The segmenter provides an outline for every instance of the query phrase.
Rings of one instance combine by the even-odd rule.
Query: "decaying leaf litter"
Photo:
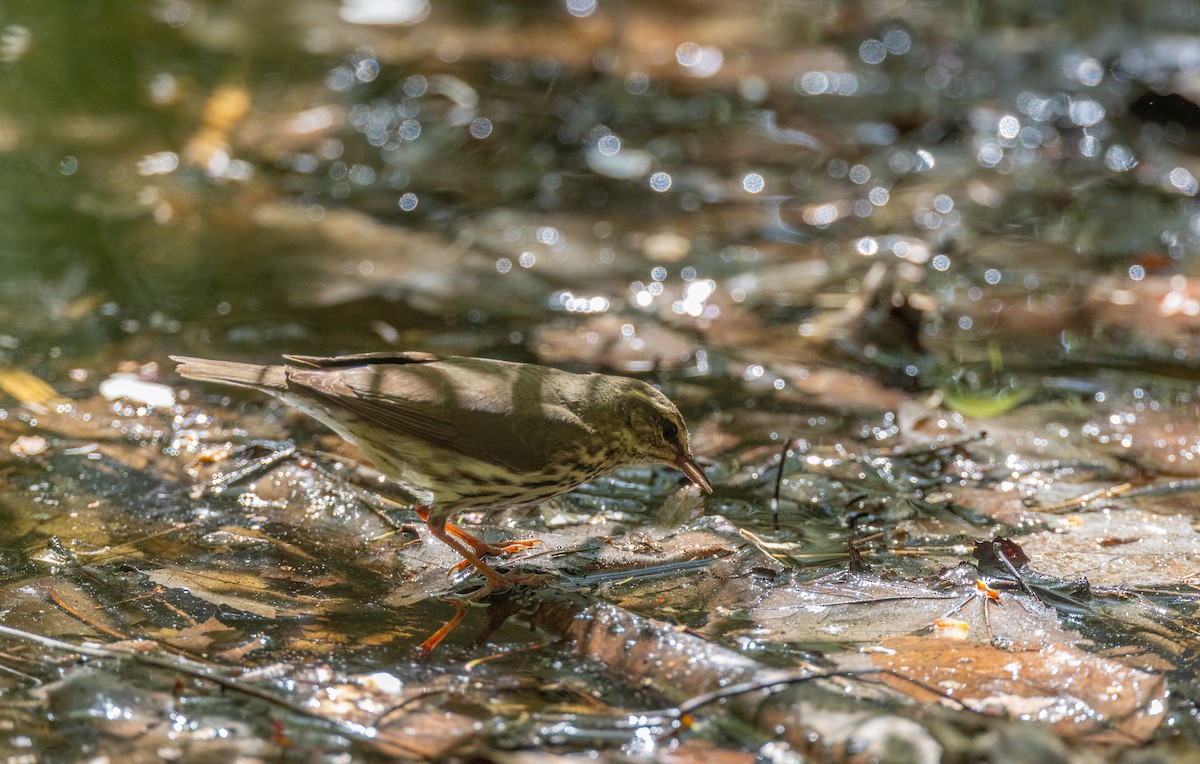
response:
[[[1197,753],[1195,666],[1197,416],[1190,128],[1157,111],[1147,93],[1188,90],[1193,42],[1169,9],[1149,14],[1140,29],[1105,37],[1095,9],[1071,4],[1033,26],[999,12],[946,19],[956,11],[904,4],[882,16],[818,4],[748,15],[709,4],[595,7],[568,3],[553,16],[471,19],[440,8],[406,26],[375,27],[316,3],[287,11],[308,42],[258,50],[261,69],[303,49],[318,73],[286,84],[240,75],[210,85],[121,61],[131,80],[152,82],[149,108],[177,123],[171,153],[96,108],[77,116],[89,129],[64,131],[46,106],[17,115],[0,134],[45,141],[56,171],[11,206],[25,244],[48,238],[71,259],[17,260],[3,288],[2,512],[6,527],[0,680],[5,695],[6,755],[198,758],[482,756],[503,761],[597,750],[605,757],[957,761],[1185,759]],[[266,362],[280,353],[423,348],[633,374],[660,384],[684,410],[718,493],[707,500],[663,470],[631,469],[547,505],[468,515],[485,536],[541,538],[546,544],[506,563],[532,583],[475,607],[431,656],[416,649],[473,586],[408,511],[377,501],[359,455],[317,426],[265,401],[185,386],[169,374],[166,354],[212,350]],[[155,18],[192,31],[179,57],[224,51],[220,29],[253,29],[256,10]],[[111,185],[88,168],[135,168],[135,183]],[[5,50],[19,68],[30,60],[10,26]],[[1046,56],[1017,40],[1057,39]]]
[[[817,674],[831,687],[770,694],[751,690],[704,723],[719,728],[726,713],[767,737],[804,749],[814,729],[829,752],[858,744],[896,700],[884,687],[930,703],[1012,718],[1038,718],[1059,736],[1118,745],[1141,744],[1156,730],[1166,709],[1165,673],[1186,666],[1192,529],[1169,515],[1151,525],[1136,496],[1099,496],[1081,484],[1073,511],[1038,512],[1028,501],[1013,515],[1002,493],[961,477],[996,463],[988,439],[947,438],[943,449],[919,440],[915,449],[774,449],[726,443],[728,515],[705,511],[700,497],[668,475],[630,474],[553,506],[493,515],[485,526],[539,532],[548,546],[519,560],[521,569],[548,574],[541,584],[501,598],[471,618],[441,651],[455,651],[472,678],[485,669],[485,697],[472,700],[468,685],[430,686],[433,663],[413,660],[413,644],[448,614],[450,552],[421,538],[420,523],[386,523],[350,476],[354,454],[322,451],[326,437],[311,430],[300,447],[241,436],[233,413],[190,403],[155,409],[85,398],[4,421],[12,442],[38,432],[46,450],[12,457],[6,475],[33,507],[80,506],[90,511],[54,522],[31,513],[23,550],[31,569],[8,589],[5,626],[82,643],[107,642],[113,659],[124,651],[201,667],[258,691],[275,684],[279,703],[313,707],[313,698],[344,684],[357,703],[316,702],[333,735],[349,723],[358,733],[395,726],[392,754],[437,756],[474,745],[614,744],[650,729],[659,737],[681,725],[669,708],[727,684],[798,683]],[[1011,525],[946,498],[931,503],[913,488],[881,489],[933,460],[1010,513]],[[1066,568],[1059,577],[1029,569],[1023,558],[1009,574],[993,559],[981,570],[967,562],[963,540],[1017,528],[1028,548],[1050,545],[1046,561]],[[578,653],[596,671],[627,682],[630,697],[606,702],[586,683],[561,688],[537,652]],[[447,726],[441,708],[452,697],[490,715],[499,727],[482,736],[469,714]],[[917,726],[901,723],[908,709],[876,744],[939,745]],[[20,656],[14,670],[49,686],[47,704],[84,679],[50,680]],[[840,723],[822,729],[823,691],[835,708],[850,694],[880,704],[839,712]],[[867,561],[900,551],[881,571],[851,570],[843,545],[854,540]],[[587,701],[550,700],[527,720],[504,718],[527,704],[526,694],[582,695]],[[1125,624],[1107,629],[1108,646],[1085,636],[1089,618]],[[880,515],[859,525],[828,522],[848,509]],[[311,673],[307,691],[284,692],[277,683]],[[364,671],[400,661],[413,675]],[[946,654],[971,656],[961,673],[947,666]],[[1084,581],[1071,555],[1082,556],[1097,582]],[[421,726],[421,750],[404,748],[415,723]],[[634,500],[647,492],[662,499],[650,512]],[[777,510],[779,531],[765,512],[748,513],[754,503]],[[802,541],[823,519],[828,539]],[[516,658],[522,669],[515,684],[502,665]],[[620,717],[643,710],[642,728]],[[1119,581],[1104,574],[1113,563],[1123,567]],[[506,704],[490,696],[500,689],[513,694]],[[59,476],[55,483],[35,482],[48,470]],[[429,734],[432,713],[445,737]],[[97,429],[119,435],[95,441]]]

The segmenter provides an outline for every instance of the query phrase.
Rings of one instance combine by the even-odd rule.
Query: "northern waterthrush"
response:
[[[266,392],[307,413],[359,447],[415,506],[432,533],[458,552],[497,588],[506,580],[480,558],[484,556],[530,544],[488,545],[448,522],[452,515],[470,508],[533,503],[569,492],[577,486],[630,464],[672,464],[709,494],[712,486],[691,454],[687,429],[676,406],[659,391],[638,379],[601,374],[578,374],[539,365],[411,352],[396,354],[374,353],[335,357],[283,356],[295,365],[262,365],[179,357],[178,373],[186,378],[248,387]]]

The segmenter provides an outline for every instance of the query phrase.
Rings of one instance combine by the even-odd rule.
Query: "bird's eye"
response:
[[[678,428],[673,422],[664,420],[662,424],[662,433],[665,440],[670,443],[676,443],[678,435]]]

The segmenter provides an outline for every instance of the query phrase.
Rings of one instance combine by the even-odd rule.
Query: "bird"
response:
[[[597,373],[576,373],[542,365],[411,351],[391,353],[367,353],[329,357],[282,355],[287,364],[268,365],[176,356],[177,373],[185,379],[239,386],[267,393],[311,416],[360,449],[414,507],[432,535],[451,547],[488,580],[488,589],[506,588],[510,582],[482,559],[486,556],[516,551],[539,541],[488,544],[448,521],[462,510],[537,503],[566,493],[587,482],[634,463],[672,465],[709,495],[714,488],[692,455],[687,427],[677,407],[660,391],[640,379]]]

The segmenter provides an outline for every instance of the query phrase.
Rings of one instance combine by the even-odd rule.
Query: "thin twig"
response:
[[[1006,569],[1013,577],[1023,591],[1030,596],[1039,599],[1025,581],[1014,565],[1002,551],[1002,545],[999,541],[993,540],[992,545],[993,552],[997,558]]]
[[[119,640],[128,640],[128,636],[120,633],[86,616],[68,603],[58,594],[52,585],[47,591],[52,602],[69,615],[75,618],[94,630]]]
[[[819,680],[884,675],[910,683],[956,706],[961,710],[973,713],[979,713],[965,702],[946,694],[944,690],[900,673],[892,669],[875,668],[871,669],[850,669],[818,673],[807,672],[799,674],[742,682],[697,695],[671,708],[645,712],[645,716],[662,716],[674,721],[672,728],[665,733],[664,737],[672,737],[686,724],[686,719],[703,707],[735,696]]]
[[[1083,507],[1096,500],[1115,497],[1129,492],[1133,489],[1133,485],[1129,483],[1124,483],[1117,485],[1092,491],[1075,498],[1054,504],[1032,508],[1037,511],[1044,512],[1052,512],[1077,507]]]
[[[378,729],[385,719],[413,704],[428,698],[445,695],[449,695],[449,691],[444,689],[438,689],[434,690],[425,690],[390,707],[377,716],[370,726],[374,729]]]
[[[230,487],[257,474],[266,473],[280,463],[295,456],[297,452],[294,443],[287,442],[283,445],[271,444],[269,453],[262,456],[250,457],[244,465],[226,472],[218,472],[210,478],[205,486],[205,492],[212,494],[220,494]],[[266,446],[266,442],[257,442],[243,448],[249,448],[253,446]]]
[[[779,506],[782,481],[788,454],[794,439],[789,439],[784,442],[780,452],[779,460],[779,464],[774,485],[773,497],[774,501],[772,506],[773,528],[777,533],[780,529],[779,520]]]

